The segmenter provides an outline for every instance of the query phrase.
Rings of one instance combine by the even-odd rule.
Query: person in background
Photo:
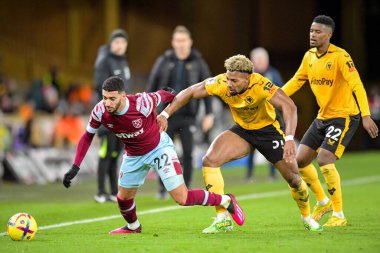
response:
[[[262,47],[257,47],[250,51],[250,59],[253,63],[254,68],[254,72],[258,73],[262,75],[272,81],[277,87],[282,87],[284,83],[280,73],[276,68],[270,65],[269,55],[266,49]],[[254,156],[254,151],[248,155],[247,167],[247,171],[245,179],[249,182],[251,182],[253,178],[253,174],[255,165]],[[277,179],[276,169],[272,163],[269,163],[269,177],[272,181]],[[277,109],[276,112],[279,122],[283,124],[281,113]]]
[[[125,55],[127,51],[128,43],[128,37],[127,32],[122,29],[115,29],[110,35],[108,43],[99,48],[95,63],[94,76],[94,80],[97,102],[102,99],[102,83],[109,77],[115,75],[121,77],[125,84],[126,91],[132,91],[128,81],[131,77],[130,69]],[[118,140],[114,134],[102,126],[97,133],[101,139],[101,146],[99,152],[99,158],[97,180],[98,190],[94,198],[98,203],[103,203],[108,200],[116,202],[117,200],[117,164],[118,158],[122,151],[122,143]],[[110,194],[106,193],[105,185],[106,177],[108,176],[110,184]]]
[[[156,60],[148,80],[146,91],[152,92],[167,86],[173,88],[176,92],[180,92],[191,84],[199,82],[211,76],[208,66],[197,49],[192,48],[193,43],[190,32],[185,26],[177,26],[174,30],[172,36],[172,49],[168,50]],[[183,160],[184,178],[186,186],[190,187],[193,172],[192,155],[194,147],[194,140],[193,135],[196,130],[196,116],[198,111],[199,105],[198,101],[193,101],[186,106],[182,108],[169,120],[169,127],[167,132],[173,140],[177,134],[181,141],[183,153]],[[203,120],[202,125],[202,131],[206,132],[212,127],[214,119],[211,110],[211,99],[204,99],[205,105],[206,115]],[[167,198],[167,193],[160,179],[158,198],[163,199]]]
[[[371,117],[366,92],[358,72],[350,55],[342,48],[330,43],[335,27],[335,22],[330,16],[318,15],[313,20],[309,32],[310,49],[305,53],[300,66],[295,74],[282,88],[289,97],[299,90],[305,83],[309,84],[320,108],[317,116],[304,135],[297,152],[297,161],[301,176],[316,196],[317,202],[311,215],[315,220],[319,220],[327,213],[333,211],[327,222],[322,226],[329,227],[347,226],[347,220],[343,211],[343,202],[340,175],[335,165],[336,160],[341,158],[345,150],[359,126],[361,119],[364,128],[371,138],[376,138],[378,134],[378,128]],[[326,196],[319,179],[317,171],[312,162],[316,158],[320,170],[325,180],[330,198]]]

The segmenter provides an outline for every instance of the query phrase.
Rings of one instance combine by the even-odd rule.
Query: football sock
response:
[[[326,196],[323,200],[319,201],[318,199],[317,204],[317,205],[322,206],[326,205],[329,201],[329,198]]]
[[[117,196],[117,200],[120,212],[123,217],[127,222],[129,224],[131,224],[137,221],[136,206],[133,198],[131,199],[127,199],[127,200],[119,198],[119,196]]]
[[[339,212],[334,212],[333,211],[332,216],[340,217],[338,218],[344,218],[344,216],[343,211]]]
[[[313,164],[310,164],[303,168],[299,168],[299,171],[302,177],[302,178],[307,184],[316,197],[317,201],[321,201],[326,198],[326,195],[324,191],[320,181],[318,178],[318,173],[316,169]]]
[[[327,185],[328,191],[331,197],[330,198],[332,202],[334,212],[342,212],[343,209],[342,204],[342,193],[341,189],[340,176],[337,170],[336,169],[335,164],[326,164],[328,165],[321,166],[320,169],[325,179]]]
[[[293,198],[296,202],[300,211],[301,215],[304,217],[306,217],[310,215],[310,212],[309,197],[306,183],[301,179],[301,185],[297,188],[293,188],[289,186],[291,193],[291,194]]]
[[[206,190],[210,192],[219,194],[220,195],[224,195],[224,180],[221,173],[220,168],[220,167],[215,168],[209,167],[203,167],[202,169],[204,182],[206,187]],[[222,206],[216,206],[216,212],[218,213],[222,213],[226,212],[226,209]]]
[[[140,227],[140,224],[138,220],[134,221],[136,222],[128,223],[128,228],[132,230],[135,230]]]
[[[225,219],[230,219],[229,216],[229,215],[228,211],[223,212],[217,213],[217,218],[218,220]]]
[[[222,197],[221,195],[206,191],[202,189],[192,189],[188,191],[187,197],[186,201],[185,206],[199,205],[210,206],[217,206],[221,204],[222,202]]]

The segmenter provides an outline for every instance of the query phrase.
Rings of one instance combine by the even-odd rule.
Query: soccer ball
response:
[[[29,241],[33,239],[37,231],[37,224],[35,220],[30,214],[24,213],[17,213],[10,218],[7,224],[7,232],[11,239],[15,241]]]

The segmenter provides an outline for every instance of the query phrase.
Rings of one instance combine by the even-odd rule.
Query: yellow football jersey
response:
[[[268,102],[274,95],[278,88],[268,79],[257,73],[253,73],[250,78],[250,82],[246,91],[241,94],[231,95],[227,87],[227,81],[226,74],[221,74],[212,78],[206,79],[206,89],[209,95],[214,95],[220,97],[225,103],[229,105],[231,111],[235,122],[243,128],[249,130],[256,130],[272,124],[276,118],[275,108]]]
[[[282,88],[289,97],[298,90],[308,81],[319,105],[318,119],[328,119],[340,117],[346,117],[359,114],[360,110],[362,116],[370,115],[367,97],[366,93],[359,75],[350,56],[345,50],[334,45],[331,43],[326,53],[322,55],[318,55],[315,47],[306,52],[299,68],[293,77]],[[357,99],[358,103],[356,103],[353,92]]]

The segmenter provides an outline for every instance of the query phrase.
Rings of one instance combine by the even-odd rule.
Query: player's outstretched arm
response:
[[[292,99],[285,94],[281,89],[278,89],[271,99],[269,101],[274,107],[282,111],[285,123],[285,136],[286,134],[284,149],[284,153],[283,157],[285,161],[289,163],[294,161],[296,157],[296,146],[294,140],[293,140],[297,124],[297,108]]]
[[[63,185],[67,188],[69,188],[71,184],[71,180],[75,177],[80,169],[80,165],[88,150],[92,142],[94,135],[93,133],[90,133],[86,131],[82,136],[78,143],[78,145],[76,151],[74,162],[70,170],[66,173],[65,174],[63,180]]]
[[[191,86],[183,90],[177,95],[175,97],[171,103],[162,111],[160,115],[158,115],[157,120],[159,127],[160,131],[166,131],[167,129],[167,119],[176,111],[180,108],[185,105],[192,99],[199,99],[207,97],[209,95],[206,90],[205,85],[205,81],[198,83]]]

